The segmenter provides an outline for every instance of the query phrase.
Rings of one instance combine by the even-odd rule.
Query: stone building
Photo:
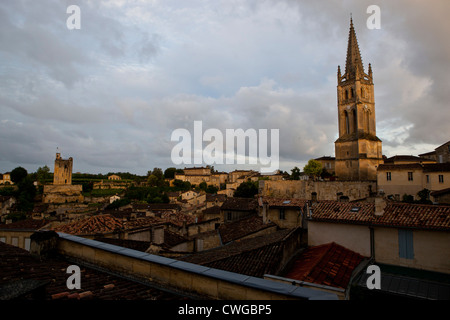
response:
[[[72,174],[73,162],[73,158],[71,157],[66,160],[62,159],[60,153],[56,153],[56,156],[54,170],[54,177],[53,184],[56,185],[71,185],[72,183]]]
[[[443,163],[450,162],[450,141],[449,141],[445,143],[436,148],[434,149],[436,150],[427,153],[421,154],[418,156],[424,159],[428,159],[433,160],[439,163]]]
[[[72,185],[72,178],[73,158],[71,157],[66,160],[62,159],[60,153],[56,153],[55,165],[54,170],[54,176],[53,185],[44,185],[43,196],[43,203],[68,203],[75,202],[80,203],[84,201],[84,198],[82,194],[82,185]]]
[[[434,192],[450,188],[450,163],[409,163],[395,164],[387,163],[379,166],[377,173],[377,187],[379,192],[383,192],[388,197],[397,200],[402,200],[402,195],[409,195],[413,196],[415,200],[421,200],[417,193],[424,189]],[[439,202],[439,199],[434,199],[433,194],[430,200]]]
[[[376,180],[376,171],[379,164],[383,163],[382,154],[382,142],[376,135],[374,88],[372,69],[370,63],[368,69],[368,73],[365,73],[355,31],[352,19],[350,25],[345,72],[342,76],[340,67],[339,65],[337,77],[338,83],[337,89],[338,111],[339,136],[335,143],[335,171],[336,175],[339,180]]]

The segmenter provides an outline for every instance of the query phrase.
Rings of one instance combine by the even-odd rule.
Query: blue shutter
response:
[[[413,239],[413,231],[411,230],[407,230],[406,233],[406,258],[408,259],[412,259],[414,258]]]

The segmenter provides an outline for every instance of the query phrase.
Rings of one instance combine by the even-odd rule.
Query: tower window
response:
[[[354,96],[354,90],[355,89],[351,88],[351,98],[355,97]]]
[[[357,119],[357,114],[356,109],[353,109],[353,116],[354,128],[354,132],[357,132],[358,128]]]
[[[439,183],[443,183],[444,181],[444,176],[443,175],[439,175]]]
[[[345,90],[345,99],[347,100],[349,98],[348,94],[348,90]]]
[[[387,181],[391,181],[391,172],[386,172],[386,179]]]
[[[350,132],[350,126],[348,114],[345,110],[345,115],[346,129],[346,133],[349,134]]]

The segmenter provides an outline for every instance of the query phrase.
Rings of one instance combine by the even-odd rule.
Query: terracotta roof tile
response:
[[[375,216],[375,205],[372,203],[357,203],[329,201],[319,201],[313,207],[312,221],[324,221],[340,223],[348,223],[374,225],[390,227],[406,227],[437,230],[450,230],[450,206],[413,204],[393,202],[388,202],[381,216]]]
[[[55,227],[53,230],[58,232],[62,232],[75,235],[103,234],[110,233],[124,228],[124,224],[122,220],[114,217],[110,215],[98,215],[90,217],[84,219]]]
[[[362,262],[365,257],[333,242],[333,243],[310,247],[303,252],[294,262],[291,268],[286,272],[285,277],[292,279],[319,284],[342,288],[346,288],[350,280],[353,270]]]

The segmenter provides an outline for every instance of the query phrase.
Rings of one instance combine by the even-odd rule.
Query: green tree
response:
[[[174,179],[175,175],[175,174],[177,171],[177,169],[173,167],[169,167],[171,168],[167,168],[164,172],[164,178],[169,179]]]
[[[206,182],[204,181],[200,183],[198,187],[200,190],[206,191],[207,187],[208,187]]]
[[[150,186],[163,186],[165,182],[164,178],[164,174],[161,168],[154,168],[153,171],[149,171],[148,174],[148,178],[147,180]]]
[[[216,192],[220,189],[213,185],[208,185],[208,186],[205,191],[207,192],[205,193],[213,194],[218,193]]]
[[[319,161],[312,159],[311,158],[305,166],[303,170],[306,174],[307,174],[316,178],[321,175],[322,171],[323,170],[322,165]]]
[[[22,167],[16,167],[16,168],[12,170],[10,174],[11,180],[13,182],[17,184],[18,183],[24,179],[28,175],[27,170]]]
[[[45,184],[46,182],[50,177],[50,168],[46,165],[43,167],[39,167],[36,172],[36,178],[41,184]]]
[[[258,182],[256,181],[254,182],[250,180],[247,181],[242,183],[237,187],[237,188],[234,193],[234,197],[253,198],[257,193],[258,195]]]
[[[294,180],[299,180],[300,178],[300,173],[301,173],[299,168],[296,165],[291,171],[291,179]]]
[[[417,194],[420,199],[416,202],[420,203],[427,204],[432,204],[432,202],[429,198],[430,192],[431,191],[425,188],[424,189],[418,192]]]
[[[34,198],[36,195],[36,188],[33,183],[33,181],[30,176],[27,176],[17,183],[18,189],[17,202],[17,207],[18,211],[24,212],[28,212],[32,210],[34,205]]]

